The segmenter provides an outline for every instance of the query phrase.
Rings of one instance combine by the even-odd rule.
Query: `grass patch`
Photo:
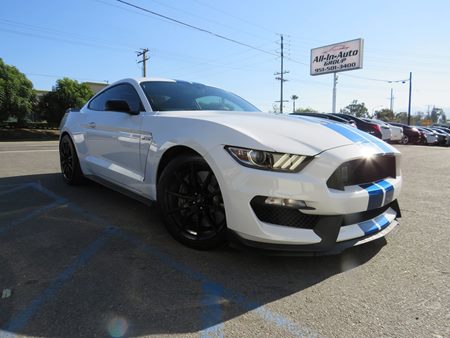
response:
[[[4,128],[0,128],[0,141],[41,141],[58,140],[59,136],[59,129],[38,129],[18,128],[14,129]]]

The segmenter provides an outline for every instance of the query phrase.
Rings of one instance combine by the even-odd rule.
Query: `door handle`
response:
[[[88,124],[89,128],[93,128],[92,129],[96,128],[96,123],[95,122],[91,122]]]

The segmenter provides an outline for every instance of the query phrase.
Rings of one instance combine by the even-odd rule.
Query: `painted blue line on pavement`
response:
[[[0,226],[0,237],[4,236],[8,231],[12,229],[18,225],[30,220],[34,218],[39,216],[47,211],[66,203],[66,199],[49,191],[49,190],[42,187],[39,183],[35,182],[26,183],[10,185],[10,186],[14,187],[5,192],[4,190],[4,194],[10,193],[23,188],[31,187],[48,196],[54,199],[55,201],[47,205],[36,208],[27,214],[21,217],[15,219],[4,225]]]
[[[9,194],[22,189],[32,186],[34,184],[26,183],[24,184],[23,184],[11,186],[6,190],[0,191],[0,196]]]
[[[0,238],[6,234],[7,232],[11,230],[18,225],[37,217],[49,210],[57,207],[63,204],[64,204],[64,200],[58,200],[50,204],[37,208],[25,215],[19,218],[17,218],[4,225],[0,227]]]
[[[118,229],[110,227],[103,231],[101,235],[82,251],[80,255],[62,272],[55,279],[50,285],[40,296],[33,300],[29,306],[9,321],[3,329],[10,332],[17,332],[26,326],[28,322],[39,309],[45,303],[55,296],[55,295],[62,287],[62,286],[72,278],[76,271],[84,267],[91,258],[104,246],[106,242]]]
[[[150,245],[138,239],[133,235],[118,228],[108,227],[103,233],[82,252],[72,264],[61,273],[58,276],[51,285],[22,312],[11,320],[7,325],[6,330],[14,332],[19,330],[26,326],[29,320],[40,308],[43,304],[55,296],[65,283],[69,281],[77,270],[85,266],[90,259],[103,247],[108,239],[113,235],[128,241],[133,244],[138,248],[157,259],[162,263],[178,272],[182,273],[191,279],[200,282],[208,288],[212,287],[214,295],[228,300],[257,315],[264,320],[271,323],[295,336],[304,337],[322,337],[308,328],[304,327],[280,314],[273,312],[263,305],[250,300],[238,293],[225,288],[219,284],[209,280],[206,276],[193,270],[184,264],[177,261],[173,258]],[[87,217],[96,222],[108,226],[103,219],[72,203],[68,203],[68,207],[82,213]],[[65,199],[43,187],[40,183],[34,183],[33,186],[45,194],[58,200],[58,202],[65,201]],[[213,316],[218,316],[218,310]],[[208,320],[212,320],[211,316]],[[220,330],[215,331],[220,333]]]
[[[63,197],[54,193],[46,188],[42,186],[41,182],[39,181],[33,183],[33,188],[37,189],[40,192],[56,200],[60,200],[65,201],[67,200]]]
[[[134,236],[120,229],[117,233],[118,236],[129,241],[138,248],[151,255],[167,266],[175,270],[184,274],[191,279],[206,284],[213,284],[222,287],[222,297],[230,301],[235,303],[243,308],[256,314],[262,319],[275,325],[281,329],[285,330],[295,336],[304,337],[321,337],[320,335],[311,330],[296,323],[282,315],[271,311],[264,306],[258,303],[250,301],[245,297],[231,290],[226,289],[218,283],[211,281],[204,275],[193,270],[182,263],[178,262],[171,257],[148,244],[138,239]]]
[[[233,291],[224,288],[223,297],[239,305],[248,311],[253,313],[257,315],[265,321],[274,324],[279,328],[286,331],[295,336],[302,337],[322,337],[321,335],[304,326],[300,326],[298,323],[294,322],[281,314],[272,311],[265,306],[261,304],[251,301],[245,297]]]
[[[204,329],[201,332],[201,338],[219,338],[223,337],[223,333],[224,325],[222,321],[222,310],[220,302],[222,298],[223,290],[222,286],[217,284],[211,283],[202,283],[203,297],[201,303],[202,307],[201,324]]]

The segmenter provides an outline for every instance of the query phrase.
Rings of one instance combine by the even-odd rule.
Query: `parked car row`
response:
[[[387,124],[386,122],[378,120],[372,119],[360,118],[353,116],[341,113],[330,114],[320,113],[294,113],[294,115],[311,118],[320,118],[348,124],[368,133],[387,142],[401,142],[403,139],[403,128]]]
[[[450,146],[450,127],[434,126],[430,126],[432,127],[418,127],[419,131],[425,135],[425,139],[423,140],[423,144],[431,145]]]
[[[402,127],[404,131],[404,138],[402,141],[403,144],[418,144],[429,145],[450,146],[450,127],[434,126],[427,127],[417,126],[410,126],[398,123],[391,122],[391,124]]]
[[[391,143],[414,144],[436,145],[445,146],[450,146],[450,127],[438,125],[429,127],[424,127],[410,126],[405,124],[394,122],[385,122],[377,119],[361,118],[341,113],[330,114],[310,112],[312,113],[293,113],[292,115],[300,116],[308,118],[319,118],[347,124],[357,128],[385,141]]]

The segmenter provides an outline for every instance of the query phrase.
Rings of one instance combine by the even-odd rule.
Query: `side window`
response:
[[[94,98],[90,103],[88,107],[93,110],[100,111],[105,111],[106,101],[111,100],[123,100],[127,101],[130,106],[131,110],[135,111],[139,111],[143,110],[143,106],[141,101],[136,91],[131,84],[119,84],[105,91],[99,95]]]
[[[215,110],[236,111],[241,110],[239,106],[236,105],[232,102],[222,97],[216,96],[202,96],[204,97],[197,98],[196,101],[202,110]]]

